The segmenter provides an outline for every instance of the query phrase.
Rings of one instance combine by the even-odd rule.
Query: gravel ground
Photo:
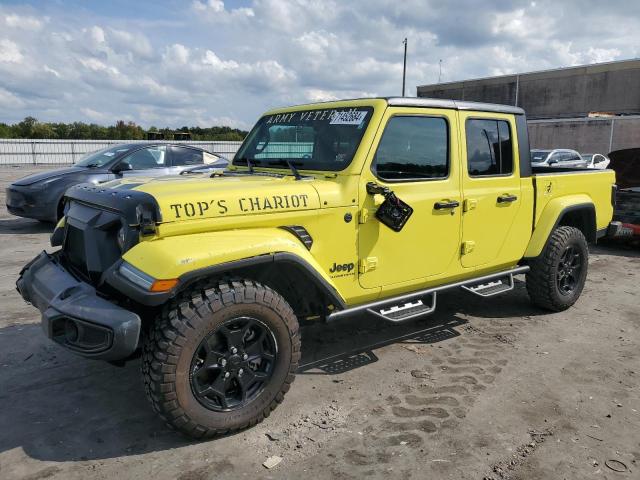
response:
[[[300,478],[309,474],[316,478],[586,479],[640,478],[640,317],[639,313],[640,251],[616,246],[592,247],[587,285],[579,302],[567,312],[552,314],[531,307],[522,281],[513,292],[486,301],[461,291],[439,296],[439,310],[428,318],[395,326],[364,316],[332,325],[304,325],[302,369],[283,404],[263,423],[249,431],[207,442],[191,442],[166,429],[153,413],[143,393],[137,360],[120,367],[78,358],[46,340],[40,328],[38,311],[23,302],[13,287],[20,268],[47,245],[51,226],[10,216],[2,206],[0,213],[0,299],[0,479],[145,478],[195,480],[230,478]],[[34,170],[0,167],[0,201],[4,206],[4,187],[11,181]],[[284,459],[270,471],[261,465],[272,454]]]

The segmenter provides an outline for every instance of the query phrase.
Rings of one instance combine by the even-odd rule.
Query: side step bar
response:
[[[414,301],[408,301],[403,304],[396,304],[386,308],[368,308],[367,311],[385,320],[393,322],[401,322],[429,314],[435,311],[436,305],[436,291],[425,295],[422,299],[418,299]]]
[[[464,285],[461,288],[482,297],[489,297],[512,290],[514,287],[513,273],[509,274],[497,279],[489,281],[485,280],[474,284]]]
[[[331,313],[327,318],[327,322],[331,322],[360,313],[366,312],[371,313],[383,319],[394,322],[400,322],[416,318],[420,316],[429,314],[436,310],[436,294],[442,291],[462,287],[469,291],[484,297],[496,295],[514,288],[513,275],[529,272],[529,266],[521,266],[509,270],[426,289],[383,300],[374,301]]]

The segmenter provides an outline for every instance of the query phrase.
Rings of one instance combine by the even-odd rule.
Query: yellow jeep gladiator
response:
[[[43,252],[24,267],[16,284],[22,297],[40,310],[45,334],[63,347],[87,358],[122,361],[141,351],[144,386],[155,411],[172,427],[197,439],[235,431],[261,422],[282,400],[294,379],[301,352],[299,319],[335,321],[363,313],[396,323],[434,312],[438,292],[459,287],[484,298],[512,290],[515,274],[524,274],[532,303],[554,312],[569,308],[580,297],[588,270],[588,244],[605,233],[612,217],[615,179],[613,171],[531,167],[525,111],[511,106],[416,98],[374,98],[311,104],[269,111],[257,121],[227,170],[152,179],[124,178],[100,185],[82,184],[67,191],[65,215],[50,238],[54,253]]]

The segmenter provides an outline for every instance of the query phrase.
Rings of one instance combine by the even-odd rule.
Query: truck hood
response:
[[[317,188],[313,185],[318,181],[313,178],[296,181],[293,176],[273,176],[261,174],[226,174],[211,178],[204,176],[191,177],[183,176],[163,177],[148,179],[133,178],[113,181],[103,185],[116,189],[140,191],[150,195],[156,200],[162,217],[162,222],[170,222],[242,215],[255,215],[290,211],[319,209],[321,204]]]

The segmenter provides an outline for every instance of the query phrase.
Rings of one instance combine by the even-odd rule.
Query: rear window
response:
[[[535,163],[539,163],[544,161],[548,155],[549,155],[550,151],[531,151],[531,161]]]
[[[483,119],[467,119],[466,126],[467,160],[468,172],[470,176],[507,175],[513,173],[513,150],[509,124],[508,121]]]

